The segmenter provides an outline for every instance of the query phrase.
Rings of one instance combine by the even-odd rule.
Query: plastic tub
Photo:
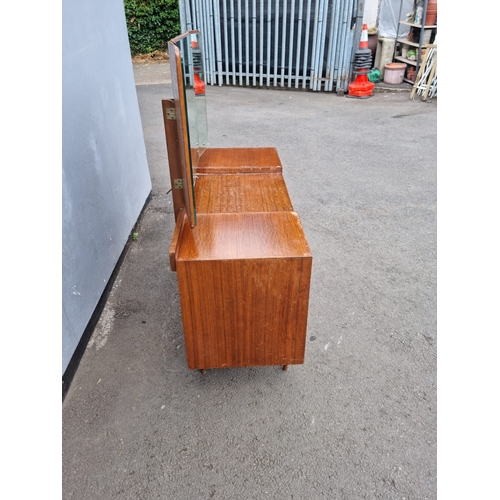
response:
[[[403,82],[405,70],[406,70],[406,64],[402,63],[396,63],[392,62],[394,63],[389,63],[385,65],[384,76],[384,83],[393,84],[399,84]]]

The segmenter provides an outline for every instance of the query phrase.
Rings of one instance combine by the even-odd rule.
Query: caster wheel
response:
[[[283,365],[282,369],[285,371],[289,370],[288,369],[288,365]]]

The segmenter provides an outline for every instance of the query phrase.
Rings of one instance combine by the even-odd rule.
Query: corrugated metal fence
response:
[[[359,45],[365,0],[179,0],[181,32],[198,29],[203,42],[205,81],[213,85],[237,85],[296,88],[330,91],[346,90],[351,80],[353,56]]]

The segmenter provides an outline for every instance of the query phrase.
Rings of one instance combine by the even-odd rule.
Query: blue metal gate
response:
[[[352,75],[353,56],[359,45],[365,0],[179,0],[181,31],[199,30],[203,42],[205,81],[213,85],[237,85],[307,89],[317,91],[346,91]]]

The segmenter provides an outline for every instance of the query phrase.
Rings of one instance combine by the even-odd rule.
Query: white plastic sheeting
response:
[[[380,4],[378,28],[378,37],[391,38],[396,39],[399,21],[404,21],[408,13],[412,12],[414,7],[414,0],[380,0]],[[409,27],[402,25],[399,31],[399,37],[404,36],[409,33]]]

